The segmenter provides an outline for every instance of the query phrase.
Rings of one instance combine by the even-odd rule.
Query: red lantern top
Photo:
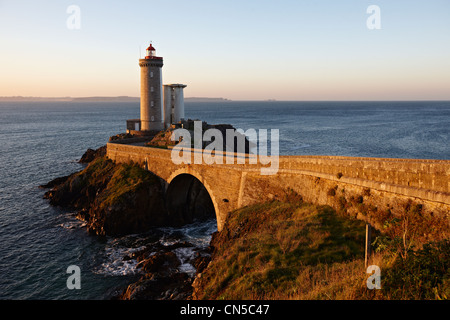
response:
[[[156,49],[152,46],[151,42],[149,46],[146,50],[146,55],[145,59],[162,59],[162,57],[157,57],[156,54]]]

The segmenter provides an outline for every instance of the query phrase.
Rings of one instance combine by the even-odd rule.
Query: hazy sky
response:
[[[450,0],[347,0],[343,1],[331,0],[236,0],[106,1],[56,0],[40,1],[0,0],[0,96],[98,96],[139,95],[139,57],[152,39],[158,55],[164,58],[163,83],[186,83],[185,96],[222,97],[237,100],[267,99],[290,100],[398,100],[435,99],[450,100]],[[373,15],[366,12],[369,5],[377,5],[380,9],[381,29],[369,29],[366,22]],[[70,29],[68,25],[76,27],[73,12],[66,13],[71,4],[80,8],[80,28]]]

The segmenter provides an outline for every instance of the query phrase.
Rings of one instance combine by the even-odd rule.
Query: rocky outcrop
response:
[[[180,242],[170,245],[153,245],[138,252],[134,253],[132,257],[127,257],[127,259],[136,259],[138,262],[137,269],[145,274],[137,281],[131,284],[119,295],[113,298],[120,300],[192,300],[193,282],[203,270],[205,270],[211,260],[212,247],[202,248],[195,247],[190,242]],[[191,257],[186,261],[181,261],[175,252],[180,248],[185,248],[190,249],[193,253]],[[190,273],[180,272],[179,267],[182,262],[191,264],[196,270],[194,274]]]
[[[182,264],[180,260],[174,252],[178,248],[188,248],[194,246],[187,242],[181,242],[169,246],[159,245],[156,249],[154,246],[145,249],[135,254],[134,258],[139,262],[136,268],[145,274],[138,281],[131,284],[118,296],[114,299],[125,300],[184,300],[189,298],[192,292],[192,278],[188,273],[179,272],[178,267]]]
[[[128,133],[121,133],[110,137],[108,141],[109,142],[121,140],[133,138],[134,136],[132,134]]]
[[[177,143],[176,142],[172,140],[172,136],[174,128],[168,128],[167,130],[161,131],[154,136],[149,142],[145,143],[146,146],[157,147],[167,148],[169,146],[173,146]]]
[[[134,164],[115,164],[104,157],[94,159],[84,170],[51,182],[46,185],[53,188],[43,195],[52,205],[73,208],[79,211],[77,217],[87,222],[87,226],[90,231],[98,235],[107,235],[116,236],[147,231],[151,226],[161,226],[169,224],[162,187],[158,177]]]
[[[142,277],[139,281],[129,285],[123,294],[116,298],[119,300],[185,300],[189,297],[192,290],[191,284],[191,280],[187,274],[183,273],[175,273],[171,276],[156,278],[155,274],[149,273]]]
[[[210,129],[214,129],[218,130],[222,133],[224,149],[225,152],[227,147],[232,148],[233,148],[234,152],[240,152],[249,153],[251,148],[255,146],[250,142],[246,136],[238,132],[232,125],[226,124],[218,124],[216,125],[208,125],[206,126],[206,130]],[[227,130],[232,130],[235,134],[234,141],[227,141]],[[239,150],[238,145],[238,141],[241,137],[242,138],[244,142],[243,150]],[[204,148],[208,144],[209,144],[207,141],[205,146],[204,144]]]
[[[94,150],[90,148],[86,151],[78,162],[81,163],[89,163],[98,158],[106,156],[106,145]]]
[[[242,152],[249,153],[251,148],[255,146],[250,142],[246,136],[238,132],[232,125],[228,124],[220,124],[212,125],[202,121],[202,136],[206,130],[213,129],[220,131],[222,136],[223,142],[222,140],[223,146],[222,148],[224,152],[229,148],[237,152]],[[172,140],[173,131],[177,128],[173,126],[165,130],[159,132],[153,137],[151,141],[144,144],[147,146],[165,148],[175,146],[179,141]],[[187,119],[184,124],[184,129],[188,130],[191,136],[191,144],[194,145],[194,122],[200,120],[195,120]],[[234,132],[235,136],[233,141],[227,141],[227,130]],[[242,140],[244,143],[242,150],[238,149],[238,140]],[[213,142],[208,141],[202,141],[202,148],[206,147]]]

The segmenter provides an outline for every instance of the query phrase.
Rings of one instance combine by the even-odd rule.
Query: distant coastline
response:
[[[122,96],[112,97],[104,97],[100,96],[88,97],[34,97],[14,96],[9,97],[0,97],[0,102],[3,101],[14,102],[12,101],[41,102],[54,102],[61,101],[84,102],[139,102],[141,98],[137,97]],[[224,98],[195,97],[187,97],[184,102],[228,102],[232,100]]]
[[[111,97],[103,96],[81,97],[43,97],[21,96],[0,96],[0,102],[56,102],[60,101],[77,102],[140,102],[140,97],[121,96]],[[430,99],[422,100],[358,100],[360,99],[352,100],[289,100],[267,99],[263,99],[233,100],[225,98],[203,97],[184,97],[185,102],[192,102],[196,103],[209,102],[236,102],[240,101],[247,102],[249,101],[254,102],[324,102],[448,102],[449,100],[434,100]]]

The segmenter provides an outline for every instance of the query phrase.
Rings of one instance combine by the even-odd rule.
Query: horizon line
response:
[[[340,102],[338,101],[347,102],[388,102],[392,101],[405,102],[424,101],[449,102],[450,99],[323,99],[305,99],[301,100],[283,99],[236,99],[236,100],[220,97],[202,97],[194,96],[192,97],[185,97],[184,99],[214,100],[226,102],[249,102],[253,101],[264,102]],[[102,99],[134,99],[139,100],[140,96],[128,96],[124,95],[118,96],[84,96],[80,97],[64,96],[55,97],[41,96],[17,96],[0,96],[0,101],[23,100],[46,100],[44,99],[53,100],[72,100],[95,99],[101,100]]]

